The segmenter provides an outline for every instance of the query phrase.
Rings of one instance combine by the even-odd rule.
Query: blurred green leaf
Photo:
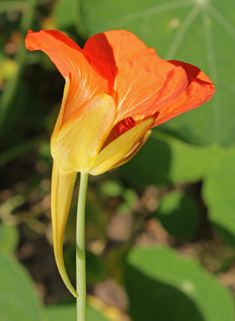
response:
[[[195,182],[204,178],[208,171],[210,159],[210,152],[211,148],[193,146],[178,140],[170,136],[153,131],[152,135],[146,144],[141,149],[133,159],[124,166],[120,167],[120,173],[122,177],[136,185],[141,186],[149,184],[167,184],[174,183],[176,184],[188,182]]]
[[[67,321],[67,320],[71,321],[75,321],[76,319],[76,305],[74,304],[69,304],[71,305],[67,305],[47,306],[45,309],[45,314],[47,317],[47,321]],[[88,305],[87,308],[87,321],[109,321],[102,314],[92,307]]]
[[[150,184],[166,184],[170,183],[168,177],[170,168],[171,154],[171,150],[169,144],[159,140],[156,140],[151,137],[148,141],[132,159],[128,163],[123,166],[121,166],[118,173],[122,178],[126,180],[131,184],[137,186],[142,186]]]
[[[53,16],[55,20],[58,29],[60,30],[64,30],[69,28],[74,27],[77,32],[83,39],[88,37],[87,33],[84,31],[81,23],[80,12],[80,1],[78,0],[60,0],[55,3],[55,5],[53,9]]]
[[[122,196],[124,198],[124,202],[118,206],[118,209],[117,209],[120,213],[125,215],[126,214],[130,213],[134,208],[138,200],[138,196],[135,190],[133,189],[123,189]]]
[[[21,320],[28,321],[42,321],[41,306],[37,298],[33,283],[27,272],[25,270],[14,258],[0,254],[0,320],[15,321]]]
[[[93,307],[88,305],[87,308],[87,321],[109,321],[108,319],[94,308]]]
[[[103,183],[101,187],[101,191],[102,195],[106,196],[107,197],[116,197],[121,195],[123,190],[123,188],[119,182],[114,180],[108,180]]]
[[[39,146],[39,153],[41,157],[47,159],[51,158],[50,145],[50,143],[47,139],[47,141],[41,139],[38,148]]]
[[[234,217],[235,211],[235,199],[234,195],[235,187],[235,165],[235,150],[233,149],[227,150],[221,150],[215,151],[211,156],[211,163],[210,172],[203,186],[203,198],[208,208],[209,212],[209,218],[216,226],[226,239],[231,242],[235,246],[235,221]]]
[[[49,321],[62,321],[67,320],[71,321],[76,320],[76,304],[68,304],[66,305],[51,305],[45,306],[45,312],[46,320]]]
[[[25,38],[28,31],[31,27],[34,15],[34,11],[38,0],[28,0],[27,5],[23,14],[21,20],[19,31],[21,33],[22,37],[21,43],[20,43],[16,57],[16,61],[18,66],[17,72],[16,72],[14,77],[8,82],[5,89],[0,98],[0,106],[1,104],[0,113],[0,132],[5,134],[9,132],[14,123],[14,121],[17,117],[17,114],[21,113],[22,104],[18,102],[19,98],[21,99],[25,99],[25,94],[21,92],[25,90],[24,85],[22,78],[23,73],[26,62],[26,57]]]
[[[1,58],[1,52],[0,54],[0,80],[4,80],[4,81],[12,79],[15,75],[17,71],[18,67],[16,62],[15,61],[15,60],[7,58]]]
[[[0,4],[0,13],[4,12],[13,11],[22,11],[26,9],[27,8],[27,4],[23,1],[16,1],[2,0]]]
[[[213,142],[224,145],[230,145],[234,143],[235,131],[234,121],[235,113],[232,102],[234,101],[235,65],[234,57],[235,53],[235,48],[234,44],[235,36],[234,16],[235,4],[233,0],[218,1],[200,0],[182,0],[177,1],[171,0],[166,2],[162,0],[132,0],[128,1],[122,0],[102,1],[92,0],[81,0],[81,17],[84,29],[91,35],[95,33],[116,29],[125,29],[131,31],[149,46],[156,48],[159,56],[165,59],[177,59],[196,65],[210,76],[216,87],[216,93],[210,102],[206,103],[203,107],[182,115],[160,126],[160,130],[166,131],[186,141],[196,144],[209,144]]]
[[[40,138],[38,137],[37,137],[30,140],[17,145],[17,146],[10,149],[4,153],[3,152],[0,156],[0,166],[5,164],[10,161],[19,157],[31,150],[35,148],[36,143],[39,142]]]
[[[133,189],[123,187],[117,180],[109,180],[104,182],[101,186],[101,194],[107,197],[116,197],[120,196],[123,198],[123,202],[118,206],[117,211],[123,214],[130,213],[128,212],[132,211],[138,199],[138,196],[135,190]]]
[[[3,223],[0,223],[0,253],[9,253],[15,251],[15,250],[18,245],[19,239],[19,235],[18,230],[16,226],[10,226]]]
[[[137,186],[143,186],[149,184],[162,184],[167,185],[171,184],[190,183],[203,180],[203,198],[208,208],[209,219],[214,223],[219,231],[231,242],[235,245],[235,223],[234,216],[235,200],[233,191],[235,190],[235,170],[234,166],[235,162],[235,148],[203,147],[198,147],[187,144],[167,135],[159,133],[155,131],[149,140],[131,161],[120,168],[119,172],[122,178]]]
[[[152,321],[219,321],[224,320],[229,321],[233,321],[235,316],[234,311],[234,303],[231,294],[224,288],[211,276],[205,273],[202,268],[193,262],[182,258],[168,248],[160,247],[146,247],[144,248],[135,248],[129,253],[126,277],[127,290],[129,295],[130,313],[133,321],[141,321],[145,320]]]
[[[53,10],[53,16],[56,22],[58,29],[62,30],[67,28],[73,26],[74,22],[73,24],[73,0],[60,0],[56,2],[54,7]]]
[[[115,279],[119,284],[123,284],[123,278],[125,266],[126,258],[128,253],[130,249],[130,244],[126,243],[120,243],[111,248],[107,252],[105,259],[106,267],[107,267],[108,275]]]
[[[107,275],[106,274],[106,270],[103,262],[100,256],[96,255],[90,251],[86,251],[86,272],[87,284],[89,285],[93,285],[104,280]]]
[[[90,251],[86,250],[86,281],[88,285],[93,285],[104,280],[106,276],[106,270],[103,262],[100,256],[96,255]],[[70,276],[75,280],[76,276],[76,247],[74,246],[70,246],[66,248],[64,255],[65,262],[66,264],[66,268]]]
[[[169,234],[178,240],[186,240],[192,238],[195,234],[199,226],[199,214],[192,199],[190,198],[181,191],[173,191],[163,196],[161,200],[155,215]]]

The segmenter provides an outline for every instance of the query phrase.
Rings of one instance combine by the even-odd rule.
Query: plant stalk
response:
[[[76,240],[76,289],[78,294],[77,301],[77,321],[86,321],[86,275],[85,252],[85,208],[88,178],[89,173],[81,172],[80,177],[80,184],[78,200],[77,213],[77,217]]]

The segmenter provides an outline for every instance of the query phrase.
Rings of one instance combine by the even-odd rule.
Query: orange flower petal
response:
[[[130,32],[122,30],[115,30],[95,35],[88,40],[84,47],[84,53],[88,56],[91,63],[103,75],[108,72],[105,68],[106,61],[109,61],[107,68],[115,61],[117,69],[109,71],[109,80],[114,86],[114,98],[116,102],[118,111],[117,120],[141,114],[151,115],[161,106],[172,101],[183,92],[187,85],[187,77],[184,69],[167,62],[157,56],[153,48],[149,48],[140,40],[136,36]],[[106,47],[110,50],[106,52]],[[109,49],[111,45],[112,51]]]
[[[114,94],[114,83],[118,70],[116,63],[112,46],[109,42],[106,33],[100,33],[89,38],[85,44],[83,50],[84,54],[91,65],[102,77],[108,80],[109,86],[109,94],[112,95]],[[112,31],[118,33],[121,31]]]
[[[178,66],[182,66],[185,70],[187,74],[188,80],[188,85],[181,95],[171,103],[166,105],[162,108],[159,109],[159,113],[157,117],[155,122],[152,127],[159,125],[180,114],[187,111],[198,107],[202,104],[207,101],[211,98],[215,91],[214,85],[211,81],[200,69],[195,66],[185,63],[178,61],[171,61],[172,64]]]
[[[100,76],[98,72],[92,68],[85,57],[81,48],[65,35],[60,32],[52,30],[48,31],[41,30],[40,32],[35,32],[29,31],[29,32],[26,38],[26,48],[33,50],[41,50],[46,53],[55,64],[63,76],[64,77],[69,76],[71,83],[67,102],[66,100],[65,112],[63,122],[85,102],[98,93],[108,91],[108,84],[107,80]]]

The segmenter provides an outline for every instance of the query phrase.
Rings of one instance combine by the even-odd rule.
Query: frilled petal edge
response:
[[[193,65],[178,61],[174,60],[169,62],[176,66],[181,66],[185,71],[187,75],[188,80],[188,84],[187,86],[180,96],[171,103],[167,104],[158,110],[158,114],[156,119],[152,127],[157,126],[161,124],[182,113],[198,107],[202,104],[211,99],[215,91],[214,86],[212,82],[200,69]]]

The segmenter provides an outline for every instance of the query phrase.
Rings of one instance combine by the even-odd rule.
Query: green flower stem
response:
[[[76,249],[76,289],[78,294],[77,303],[77,321],[86,321],[86,276],[85,253],[85,210],[86,196],[88,180],[89,173],[81,172],[80,177],[80,184],[78,201],[77,214],[77,218],[76,241],[77,242]]]

